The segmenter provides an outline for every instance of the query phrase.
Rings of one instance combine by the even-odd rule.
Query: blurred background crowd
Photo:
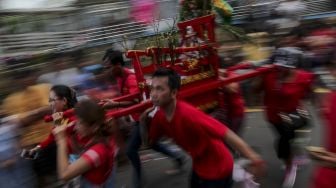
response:
[[[148,47],[157,45],[156,36],[173,31],[177,34],[176,24],[180,19],[181,0],[127,0],[123,1],[113,0],[32,0],[28,1],[16,0],[0,0],[0,86],[1,116],[15,115],[42,108],[48,105],[49,90],[51,85],[67,85],[75,90],[79,99],[93,98],[97,99],[112,98],[121,94],[115,89],[117,82],[106,70],[103,64],[103,57],[106,49],[112,48],[124,52],[130,49],[144,49]],[[221,70],[243,62],[250,62],[256,67],[272,63],[272,56],[277,48],[288,47],[296,47],[300,49],[300,63],[297,67],[318,76],[314,89],[316,96],[320,98],[336,87],[336,83],[328,74],[327,69],[335,58],[336,42],[336,0],[227,0],[233,11],[229,24],[218,18],[216,30],[218,53],[221,59]],[[21,127],[19,131],[7,128],[11,121],[3,120],[0,130],[0,158],[7,158],[1,153],[17,153],[16,149],[10,152],[7,146],[11,139],[15,140],[20,135],[19,147],[24,149],[40,142],[49,134],[51,129],[46,127],[43,122],[35,121],[34,126]],[[251,94],[252,86],[256,79],[241,81],[240,85],[246,108],[253,108],[263,106],[261,94]],[[20,170],[28,180],[31,174],[28,167],[28,171]],[[132,68],[130,60],[125,58],[126,66]],[[0,180],[1,184],[7,180],[5,174]],[[0,165],[0,169],[5,167],[10,164]],[[237,74],[243,74],[245,70],[241,70]],[[146,63],[150,59],[141,59]]]

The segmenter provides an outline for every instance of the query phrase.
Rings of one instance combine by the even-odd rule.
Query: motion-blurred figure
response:
[[[10,188],[18,188],[23,187],[28,188],[32,188],[36,187],[35,183],[35,177],[32,168],[32,163],[20,157],[20,153],[19,134],[19,129],[20,123],[15,116],[5,117],[1,119],[0,126],[0,185]]]
[[[324,107],[324,114],[326,126],[325,145],[325,150],[318,152],[312,152],[311,155],[316,161],[319,166],[315,169],[313,182],[312,187],[315,188],[331,188],[335,187],[336,171],[335,166],[336,168],[336,52],[327,65],[330,75],[334,78],[328,82],[329,88],[332,92],[325,98]]]

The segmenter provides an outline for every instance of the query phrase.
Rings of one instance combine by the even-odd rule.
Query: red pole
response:
[[[243,80],[254,77],[259,75],[264,74],[270,71],[274,68],[274,66],[270,66],[268,67],[261,67],[248,73],[227,78],[223,80],[215,80],[206,84],[198,86],[199,87],[194,87],[183,90],[179,93],[179,98],[185,98],[207,92],[210,90],[214,90],[224,86],[229,83],[242,81]],[[135,112],[140,112],[152,106],[152,105],[151,101],[147,101],[140,103],[127,108],[121,109],[117,111],[109,112],[107,113],[107,117],[111,118],[112,117],[119,117],[123,116],[128,115]]]
[[[248,62],[243,62],[245,63],[236,64],[238,65],[231,66],[226,69],[228,71],[234,71],[240,69],[246,69],[252,67],[252,64]]]
[[[180,92],[178,97],[184,99],[182,98],[187,98],[191,96],[197,95],[213,90],[215,90],[226,85],[226,84],[234,82],[237,82],[250,78],[263,74],[264,74],[270,71],[274,68],[274,66],[270,66],[268,67],[261,67],[248,73],[242,75],[238,75],[231,77],[226,78],[223,80],[215,80],[211,81],[206,84],[200,85],[196,87],[192,87],[188,88],[185,89]],[[152,101],[148,100],[132,106],[131,106],[127,108],[116,110],[118,111],[113,111],[107,112],[106,117],[110,118],[112,117],[116,117],[114,118],[120,117],[131,114],[131,113],[144,111],[146,109],[152,106]],[[139,93],[134,93],[136,94],[132,94],[113,99],[119,101],[121,101],[130,99],[134,99],[135,97],[139,95]],[[51,116],[46,116],[44,121],[52,121],[52,120]],[[68,114],[73,114],[73,109],[71,109],[63,113]]]
[[[152,102],[149,100],[142,102],[138,104],[130,106],[130,107],[122,109],[115,111],[107,112],[106,117],[111,118],[116,118],[128,115],[135,112],[139,112],[143,111],[148,108],[152,106]]]

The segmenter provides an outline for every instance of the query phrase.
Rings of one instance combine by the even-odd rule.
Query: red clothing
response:
[[[139,89],[135,74],[128,69],[126,68],[124,68],[124,74],[125,74],[123,78],[118,77],[117,80],[118,88],[122,96],[139,92]],[[139,113],[135,113],[131,115],[134,120],[137,121],[139,120],[140,115]]]
[[[326,138],[326,149],[331,152],[336,153],[336,91],[333,91],[327,98],[328,105],[324,113],[325,113],[325,117],[327,126],[326,129],[328,129],[324,132],[328,133],[325,138]]]
[[[94,184],[99,185],[104,183],[110,175],[112,171],[113,167],[114,158],[116,147],[114,139],[110,138],[108,143],[104,143],[100,142],[92,145],[92,139],[83,137],[77,134],[74,128],[75,124],[67,128],[68,138],[67,137],[68,149],[68,154],[76,154],[85,159],[91,166],[90,170],[83,174],[83,177],[91,183]],[[84,150],[79,153],[75,147],[75,146],[80,147],[80,150]]]
[[[237,93],[226,93],[224,94],[227,107],[228,111],[228,118],[241,117],[243,117],[244,116],[245,108],[244,100],[242,96],[240,91]]]
[[[84,91],[86,95],[87,95],[91,98],[99,100],[104,99],[114,98],[119,96],[120,94],[119,90],[119,86],[116,84],[112,85],[107,85],[104,87],[99,87],[88,89]]]
[[[166,118],[162,109],[159,109],[155,114],[152,120],[149,131],[149,135],[153,143],[163,136],[173,138],[176,143],[189,153],[193,160],[193,169],[199,177],[210,180],[222,179],[232,174],[233,167],[233,159],[228,149],[225,145],[223,140],[228,130],[227,127],[211,117],[193,107],[185,102],[177,101],[176,108],[172,120],[169,122]]]
[[[336,91],[333,91],[330,95],[329,99],[327,99],[328,105],[325,113],[327,122],[326,123],[327,127],[325,133],[327,133],[326,138],[326,148],[328,151],[336,153]],[[315,172],[313,187],[316,188],[334,188],[335,186],[336,174],[336,169],[333,168],[319,167]]]
[[[225,90],[224,91],[224,100],[227,111],[228,118],[244,117],[245,107],[245,105],[243,97],[239,86],[237,92],[232,92]],[[237,74],[230,72],[231,74],[228,75],[231,77],[236,76]]]
[[[53,134],[51,132],[46,139],[42,141],[39,145],[40,145],[42,149],[46,148],[46,147],[55,142],[55,138]],[[71,117],[70,117],[66,120],[68,120],[68,123],[74,122],[76,119],[76,118],[77,117],[73,116]]]
[[[121,95],[125,95],[132,94],[138,92],[139,92],[139,90],[135,74],[130,70],[126,68],[124,68],[124,74],[125,74],[123,78],[118,77],[117,80],[118,88],[120,92]]]
[[[295,74],[293,80],[291,81],[280,84],[277,77],[277,70],[269,73],[264,76],[263,82],[263,86],[265,90],[264,101],[266,109],[266,114],[269,121],[276,124],[282,121],[278,113],[280,112],[290,113],[295,111],[301,105],[301,101],[307,93],[311,87],[313,80],[313,74],[300,70],[296,70],[294,74]]]

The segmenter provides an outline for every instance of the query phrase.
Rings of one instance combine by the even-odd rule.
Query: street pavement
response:
[[[274,146],[275,133],[272,128],[264,119],[263,112],[259,110],[250,110],[250,112],[246,114],[245,126],[242,135],[241,135],[245,141],[263,157],[267,164],[267,172],[264,177],[261,178],[259,182],[261,188],[280,188],[284,173],[284,167],[281,161],[277,159]],[[184,188],[188,187],[188,183],[191,166],[191,162],[190,157],[187,161],[182,172],[172,175],[167,174],[166,171],[173,168],[173,164],[172,160],[151,150],[146,150],[141,152],[141,158],[143,158],[143,167],[145,183],[144,184],[146,188]],[[301,134],[309,135],[310,140],[309,145],[319,146],[321,142],[320,140],[323,129],[323,124],[321,124],[317,115],[317,109],[311,106],[309,111],[313,112],[312,124],[313,124],[311,131],[307,130],[302,131]],[[309,163],[298,168],[296,181],[294,187],[297,188],[308,188],[312,179],[313,163],[309,161]],[[131,182],[132,170],[130,165],[128,164],[117,167],[116,184],[116,188],[131,188]],[[234,188],[240,188],[239,184],[235,183]],[[173,149],[179,149],[175,146],[172,146]],[[306,136],[301,138],[307,138]]]

